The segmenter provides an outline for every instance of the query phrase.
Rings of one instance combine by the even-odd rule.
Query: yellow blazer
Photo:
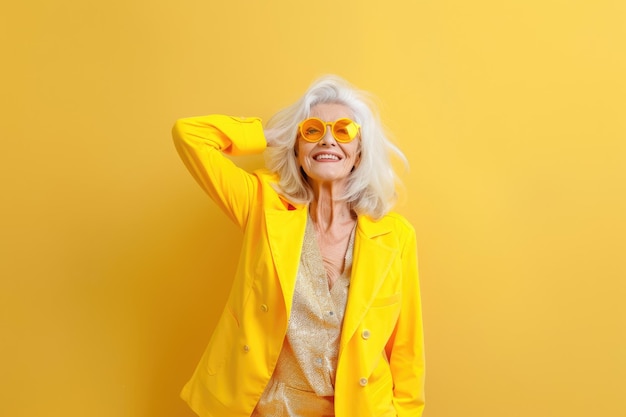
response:
[[[272,188],[278,177],[264,169],[251,174],[239,168],[223,154],[236,155],[262,151],[266,145],[260,118],[235,118],[216,115],[178,120],[174,126],[173,135],[178,152],[191,173],[207,193],[244,232],[243,245],[230,296],[199,365],[180,395],[200,417],[249,417],[271,376],[283,344],[286,333],[307,217],[307,205],[290,203]],[[354,248],[353,267],[338,357],[335,390],[335,412],[337,417],[394,416],[421,416],[423,407],[423,381],[424,369],[420,295],[419,291],[415,234],[411,225],[400,215],[391,213],[376,222],[365,215],[358,217]]]

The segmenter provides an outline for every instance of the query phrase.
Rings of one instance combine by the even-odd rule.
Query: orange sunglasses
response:
[[[325,122],[320,119],[315,117],[311,117],[301,122],[298,127],[300,135],[308,142],[317,142],[323,138],[326,133],[326,126],[330,126],[333,137],[339,142],[346,143],[351,142],[358,134],[361,125],[347,118],[343,118],[339,119],[334,122]]]

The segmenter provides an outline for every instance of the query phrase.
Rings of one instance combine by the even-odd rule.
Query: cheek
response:
[[[303,165],[304,159],[304,155],[306,155],[306,149],[303,149],[303,145],[302,147],[300,143],[297,143],[294,149],[294,151],[296,162],[299,167]]]
[[[298,165],[302,165],[303,161],[305,161],[307,155],[311,154],[312,149],[315,145],[308,142],[305,142],[301,140],[298,140],[294,148],[294,153],[297,159]]]
[[[356,161],[360,160],[360,144],[358,143],[354,143],[356,144],[350,146],[350,147],[345,149],[345,152],[348,157]]]

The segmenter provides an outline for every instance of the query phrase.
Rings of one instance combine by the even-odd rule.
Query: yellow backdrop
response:
[[[383,117],[410,160],[411,170],[403,175],[407,197],[398,208],[418,230],[427,350],[427,417],[623,416],[626,390],[626,220],[626,76],[626,8],[623,1],[491,0],[376,1],[372,0],[256,1],[27,0],[4,7],[0,20],[2,105],[0,295],[0,415],[8,417],[36,416],[145,417],[192,416],[177,395],[203,351],[228,288],[241,236],[187,175],[171,144],[170,127],[178,117],[215,113],[267,117],[298,98],[314,77],[334,72],[380,97]],[[251,168],[263,162],[259,157],[240,161]]]

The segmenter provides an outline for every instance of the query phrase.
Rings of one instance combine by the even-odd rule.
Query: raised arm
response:
[[[224,155],[244,155],[262,152],[267,145],[263,133],[261,120],[257,118],[241,118],[219,115],[206,116],[181,119],[176,122],[172,132],[176,148],[181,158],[190,172],[199,184],[228,216],[241,228],[245,226],[251,206],[255,201],[258,191],[258,181],[255,176],[238,167]]]

